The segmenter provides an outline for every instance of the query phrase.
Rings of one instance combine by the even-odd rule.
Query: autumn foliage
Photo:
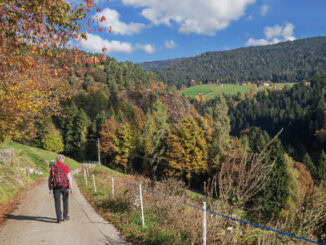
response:
[[[64,0],[48,1],[50,0],[0,0],[0,140],[9,139],[13,137],[19,138],[25,135],[25,130],[30,132],[34,121],[39,117],[44,110],[48,110],[52,113],[57,111],[60,99],[68,97],[67,88],[61,80],[62,71],[53,69],[45,59],[52,56],[52,51],[48,48],[59,47],[63,47],[71,37],[77,38],[81,30],[81,26],[77,24],[78,20],[85,18],[86,14],[82,4],[74,9]],[[88,5],[91,1],[86,1]]]
[[[169,131],[166,141],[167,147],[165,158],[171,168],[168,172],[172,175],[183,176],[190,180],[193,174],[199,174],[207,171],[207,146],[203,131],[198,125],[192,116],[188,116],[173,129]]]

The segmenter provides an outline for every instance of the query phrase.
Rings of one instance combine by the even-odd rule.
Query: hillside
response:
[[[144,69],[150,71],[154,71],[179,62],[187,58],[175,58],[177,59],[172,59],[159,61],[145,62],[139,63]]]
[[[60,49],[53,49],[53,56],[47,61],[52,64],[58,69],[64,69],[63,73],[67,73],[65,78],[68,80],[74,94],[86,91],[94,87],[100,88],[102,90],[107,91],[111,88],[118,89],[125,87],[137,88],[150,86],[153,80],[155,80],[155,74],[154,74],[143,69],[140,65],[129,62],[118,62],[113,58],[99,54],[92,54],[83,52],[78,50]]]
[[[204,83],[215,83],[219,82],[226,83],[234,83],[244,81],[255,81],[262,80],[276,82],[293,82],[309,80],[315,75],[325,72],[326,66],[326,37],[316,37],[298,40],[285,42],[273,45],[254,47],[241,48],[229,51],[207,52],[195,57],[182,59],[171,64],[167,61],[160,64],[168,64],[166,67],[160,67],[155,71],[157,75],[157,79],[162,81],[169,85],[174,85],[178,88],[185,86],[195,85],[201,81]],[[152,64],[146,63],[145,68]]]

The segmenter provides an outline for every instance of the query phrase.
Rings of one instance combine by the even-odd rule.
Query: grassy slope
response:
[[[166,230],[160,226],[164,225],[154,216],[150,214],[145,209],[146,217],[146,226],[142,228],[141,215],[138,208],[135,209],[131,204],[132,193],[138,194],[138,188],[127,185],[123,183],[138,183],[144,180],[142,177],[137,178],[137,177],[120,173],[104,166],[96,166],[96,168],[89,168],[90,175],[88,178],[88,183],[87,187],[83,176],[80,173],[76,179],[81,192],[97,211],[100,214],[117,228],[128,240],[134,244],[172,244],[183,244],[176,232]],[[96,181],[97,191],[95,194],[91,175],[93,174],[96,176]],[[112,198],[112,181],[111,177],[114,177],[115,185],[115,199]]]
[[[80,174],[76,179],[81,191],[87,199],[97,211],[103,217],[111,223],[133,244],[200,244],[202,241],[202,213],[194,208],[182,204],[186,202],[201,208],[203,200],[207,201],[203,195],[186,190],[176,182],[170,182],[160,183],[158,182],[153,186],[149,180],[139,176],[127,175],[123,175],[108,168],[103,166],[96,166],[96,168],[90,168],[87,187],[83,174]],[[207,225],[210,231],[207,235],[208,244],[213,244],[222,239],[228,244],[234,243],[237,239],[244,239],[243,234],[252,234],[253,231],[260,235],[264,231],[257,230],[236,223],[237,229],[233,234],[216,233],[215,231],[225,230],[225,227],[234,225],[231,221],[214,216],[209,216]],[[242,212],[233,208],[231,209],[219,201],[210,201],[209,208],[233,217],[241,218]],[[145,227],[142,226],[138,195],[139,195],[138,183],[143,185],[143,192],[145,223]],[[97,192],[94,191],[92,175],[94,174],[96,181]],[[115,197],[112,196],[112,175],[114,178]]]
[[[11,163],[0,163],[0,204],[3,204],[7,202],[9,198],[15,195],[19,192],[23,190],[27,186],[33,183],[36,180],[48,176],[48,165],[50,160],[55,160],[57,154],[55,153],[36,148],[15,143],[3,143],[0,147],[2,149],[14,149],[14,155]],[[32,168],[42,172],[42,175],[32,174],[28,177],[23,169],[26,168]],[[66,158],[66,163],[69,167],[72,170],[79,167],[78,163],[72,159]]]
[[[185,95],[191,98],[193,98],[197,95],[201,95],[200,94],[204,97],[208,99],[212,99],[219,95],[219,94],[236,95],[239,91],[242,95],[243,94],[250,91],[254,86],[255,85],[246,85],[244,86],[232,84],[225,84],[222,86],[214,84],[210,84],[206,85],[199,85],[187,88],[182,91],[181,94]],[[294,85],[294,83],[279,83],[279,84],[272,85],[277,88],[281,88],[285,86],[286,85],[290,87]],[[266,88],[271,88],[269,87],[261,87],[257,88],[257,92]]]
[[[247,219],[246,213],[243,210],[235,208],[221,201],[198,194],[185,189],[179,182],[172,179],[161,182],[153,182],[141,176],[125,175],[103,166],[98,166],[89,169],[88,186],[82,173],[76,179],[81,191],[99,214],[111,223],[133,244],[202,244],[202,224],[203,216],[201,211],[192,206],[202,207],[203,201],[207,201],[207,208],[230,217],[238,219]],[[293,244],[297,241],[289,237],[281,236],[275,233],[244,224],[222,217],[214,215],[207,215],[207,244],[257,244],[262,242],[264,244]],[[144,208],[145,226],[142,226],[141,217],[138,184],[142,184]],[[277,229],[287,231],[285,226],[277,220],[277,223],[272,222],[263,225]],[[92,175],[94,174],[96,181],[97,192],[94,191],[93,180]],[[114,187],[115,193],[113,198],[112,191],[112,177],[114,177]],[[290,230],[290,234],[301,235],[297,230]],[[309,234],[309,238],[312,238],[312,234]],[[192,205],[183,205],[187,203]]]

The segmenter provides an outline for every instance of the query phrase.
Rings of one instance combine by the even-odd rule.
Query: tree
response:
[[[326,180],[326,155],[324,151],[323,150],[320,156],[319,163],[319,165],[318,170],[321,181],[325,182]]]
[[[58,153],[63,152],[64,148],[63,139],[61,135],[59,130],[55,128],[56,127],[52,124],[50,124],[46,129],[46,134],[45,134],[43,139],[42,140],[43,148],[46,150]]]
[[[74,143],[75,145],[74,130],[75,126],[74,123],[75,119],[79,112],[78,108],[77,107],[74,103],[70,103],[70,104],[64,106],[63,112],[63,116],[59,118],[58,119],[58,124],[63,136],[65,149],[64,150],[65,154],[72,156],[74,155],[75,150]]]
[[[113,163],[123,168],[125,172],[127,171],[131,157],[135,148],[135,135],[131,127],[128,123],[123,123],[119,125],[119,129],[118,130],[117,135],[114,139],[114,143],[112,148],[113,154]]]
[[[14,75],[10,75],[0,82],[0,140],[6,138],[10,139],[13,138],[20,139],[28,133],[35,131],[34,127],[34,122],[44,113],[54,114],[58,112],[60,100],[68,97],[69,93],[69,89],[68,85],[50,74],[49,65],[45,64],[40,64],[28,71],[29,75],[19,71],[15,71]],[[34,76],[34,79],[27,77],[30,75]]]
[[[58,72],[45,62],[44,57],[52,57],[52,51],[47,47],[55,47],[59,44],[63,45],[68,41],[70,37],[77,37],[82,27],[77,24],[79,20],[85,17],[82,5],[74,10],[65,0],[51,1],[35,0],[31,1],[27,0],[14,0],[10,1],[0,0],[0,96],[0,140],[13,137],[20,138],[24,136],[25,132],[31,131],[34,122],[43,110],[48,109],[52,114],[57,111],[60,99],[65,98],[67,89],[58,76]],[[36,54],[41,55],[37,57]]]
[[[99,132],[100,136],[100,143],[101,151],[107,155],[105,156],[110,156],[114,154],[114,152],[113,148],[116,141],[117,134],[119,125],[118,124],[115,120],[114,118],[110,118],[106,120],[105,120]]]
[[[135,148],[135,135],[131,127],[128,123],[122,123],[118,124],[113,117],[105,121],[100,132],[101,138],[100,143],[101,141],[101,149],[106,155],[110,162],[117,166],[121,167],[126,172],[130,160],[132,155]]]
[[[109,113],[105,111],[101,111],[96,117],[94,121],[90,124],[88,133],[88,137],[87,139],[85,152],[88,160],[94,160],[98,159],[98,146],[97,144],[100,137],[100,133],[99,133],[105,120],[109,118]]]
[[[307,170],[310,172],[311,176],[315,182],[316,184],[318,181],[318,173],[316,168],[308,153],[307,152],[304,156],[303,162],[305,165]]]
[[[86,143],[88,132],[88,128],[90,124],[89,120],[86,114],[83,110],[78,108],[73,102],[68,102],[68,104],[64,106],[63,111],[63,115],[58,116],[58,124],[63,136],[65,148],[64,152],[68,155],[73,157],[76,159],[84,160],[85,154]]]
[[[230,120],[228,114],[228,107],[225,99],[221,94],[216,100],[216,104],[215,108],[213,112],[213,124],[212,141],[210,145],[210,151],[209,149],[210,155],[210,162],[211,162],[215,161],[219,154],[222,154],[229,144],[230,140]]]
[[[252,208],[255,208],[262,213],[263,217],[269,219],[274,216],[278,216],[282,209],[287,209],[287,202],[289,194],[289,175],[287,171],[287,163],[285,158],[283,146],[278,138],[275,138],[268,146],[269,153],[268,157],[263,160],[267,164],[273,163],[273,167],[268,180],[265,184],[263,189],[254,196],[252,201],[247,204]],[[261,153],[265,149],[267,144],[270,140],[270,136],[266,132],[258,128],[254,128],[250,130],[248,137],[249,141],[250,153]]]
[[[220,157],[224,160],[222,161],[219,173],[212,178],[213,185],[218,186],[219,192],[215,194],[223,200],[228,202],[237,207],[242,208],[247,202],[251,201],[254,196],[262,190],[266,182],[269,178],[274,165],[274,162],[267,162],[264,160],[268,157],[269,151],[265,149],[259,153],[246,154],[242,152],[243,150],[240,142],[238,140],[231,149]]]
[[[176,127],[170,130],[168,134],[166,139],[166,143],[167,149],[165,153],[165,159],[170,167],[169,174],[171,175],[185,177],[189,182],[194,174],[198,174],[203,173],[207,171],[207,146],[203,130],[200,128],[192,116],[188,116],[181,121]]]
[[[165,150],[164,141],[169,128],[168,119],[169,115],[168,114],[168,106],[157,100],[153,106],[152,111],[146,115],[146,119],[142,136],[143,136],[144,157],[145,169],[149,174],[150,172],[151,177],[156,178],[156,175],[161,174],[157,172],[160,164],[162,162],[163,154]]]
[[[88,132],[89,120],[85,112],[81,109],[78,113],[74,119],[74,125],[75,123],[73,136],[74,140],[74,155],[75,159],[85,159],[85,153],[86,143]]]

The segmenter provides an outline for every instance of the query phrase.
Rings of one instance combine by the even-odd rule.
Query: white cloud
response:
[[[178,46],[177,45],[173,40],[172,40],[168,41],[165,41],[165,47],[169,49],[173,49]]]
[[[275,44],[286,41],[292,41],[296,39],[294,36],[294,25],[291,23],[286,23],[284,27],[280,26],[281,25],[276,25],[272,27],[265,27],[264,30],[265,39],[255,39],[251,38],[247,41],[246,45],[249,46],[257,46]]]
[[[143,45],[139,44],[138,43],[135,47],[135,49],[141,49],[146,53],[150,54],[155,52],[155,49],[152,45],[148,44]]]
[[[260,12],[261,16],[266,16],[270,8],[270,6],[265,4],[266,5],[262,5],[260,9]]]
[[[108,28],[112,27],[112,33],[117,34],[127,35],[131,35],[135,33],[139,33],[140,31],[146,27],[145,24],[141,23],[134,23],[132,22],[128,24],[125,23],[120,21],[120,14],[115,10],[109,8],[105,8],[105,9],[98,13],[93,16],[93,19],[97,21],[99,26],[104,28]],[[100,21],[103,15],[104,16],[106,20]]]
[[[174,22],[179,25],[179,32],[187,34],[192,33],[214,35],[217,31],[227,28],[231,21],[237,20],[242,16],[243,16],[248,5],[255,3],[256,0],[184,0],[180,1],[170,0],[120,0],[126,5],[131,5],[137,7],[143,8],[142,15],[156,25],[164,24],[169,26]]]
[[[264,39],[260,39],[256,40],[252,38],[250,38],[247,42],[247,44],[245,45],[250,46],[259,46],[268,45],[269,43],[268,41]]]
[[[109,41],[97,35],[95,35],[88,33],[87,36],[87,40],[81,39],[79,43],[80,43],[81,47],[89,51],[98,53],[102,52],[102,49],[105,48],[107,49],[107,53],[114,53],[112,52],[121,53],[132,53],[135,49],[140,49],[147,53],[154,53],[155,49],[152,45],[148,44],[142,44],[132,45],[131,43],[125,42],[116,41],[116,40]]]
[[[295,40],[295,37],[293,36],[294,26],[292,23],[287,23],[284,27],[285,28],[280,27],[282,26],[276,25],[272,27],[265,27],[264,30],[265,37],[268,39],[271,39],[276,37],[280,37],[284,39],[284,41],[291,40],[289,41]]]

